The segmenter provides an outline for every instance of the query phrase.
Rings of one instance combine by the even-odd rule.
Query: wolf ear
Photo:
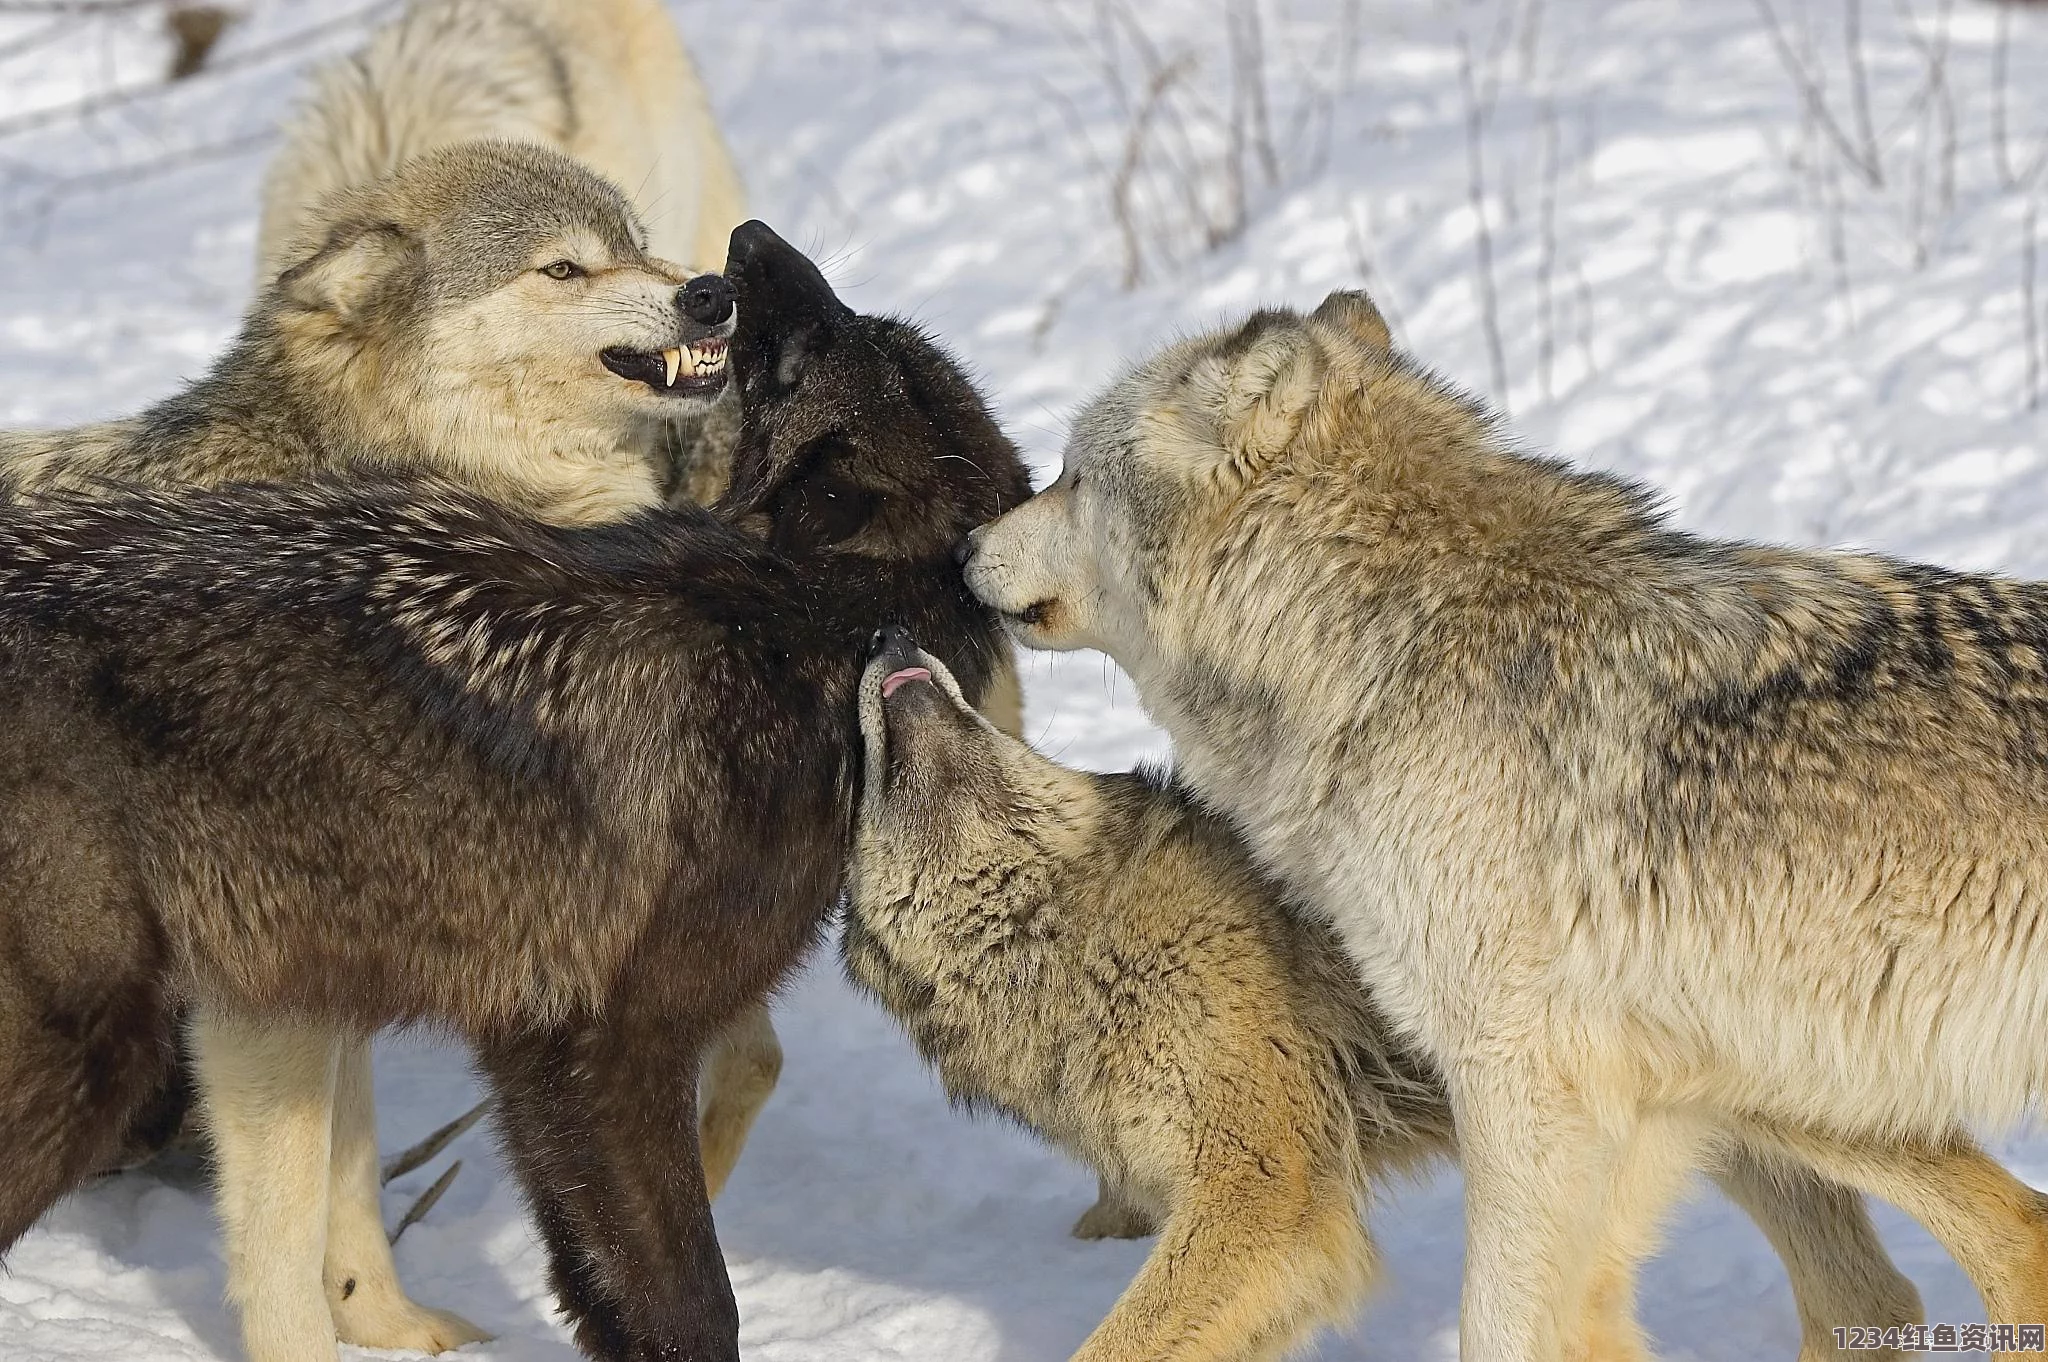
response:
[[[776,367],[776,378],[779,385],[785,388],[793,386],[812,358],[829,348],[831,341],[830,328],[824,322],[814,322],[792,329],[784,338],[778,352]]]
[[[1224,353],[1234,352],[1220,396],[1218,426],[1222,445],[1234,463],[1247,472],[1279,455],[1293,440],[1305,415],[1319,398],[1327,366],[1323,349],[1295,313],[1264,312],[1254,315]]]
[[[418,261],[420,250],[417,240],[393,223],[363,223],[336,229],[317,252],[279,277],[278,286],[292,302],[308,310],[328,313],[345,322],[354,319]]]
[[[1344,335],[1369,348],[1383,351],[1392,349],[1392,340],[1388,326],[1374,303],[1365,292],[1354,290],[1341,290],[1330,293],[1310,317],[1311,321]]]

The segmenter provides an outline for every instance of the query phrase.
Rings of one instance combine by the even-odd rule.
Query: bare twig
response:
[[[0,0],[0,17],[47,15],[62,15],[72,17],[101,17],[163,7],[169,0]]]
[[[2029,192],[2022,221],[2021,298],[2026,365],[2026,406],[2029,411],[2038,410],[2042,401],[2044,357],[2042,350],[2041,321],[2037,282],[2038,271],[2037,196]]]
[[[1920,33],[1909,0],[1897,0],[1899,17],[1908,42],[1922,58],[1926,77],[1911,103],[1919,109],[1920,132],[1915,145],[1913,185],[1910,213],[1912,248],[1916,268],[1924,268],[1929,257],[1934,226],[1928,202],[1929,159],[1936,149],[1936,128],[1940,130],[1937,190],[1940,221],[1945,222],[1953,213],[1956,190],[1957,137],[1955,107],[1947,76],[1952,34],[1953,0],[1937,0],[1936,38],[1931,42]]]
[[[0,45],[0,60],[11,59],[55,42],[77,31],[76,21],[69,19],[58,19]]]
[[[1488,219],[1484,154],[1484,117],[1479,96],[1470,35],[1461,23],[1459,28],[1460,86],[1464,106],[1469,200],[1474,219],[1474,235],[1481,320],[1487,346],[1496,400],[1505,409],[1508,404],[1508,376],[1500,328],[1491,230]]]
[[[297,53],[335,33],[359,27],[396,6],[401,0],[375,0],[335,18],[306,26],[270,42],[246,48],[214,62],[209,71],[216,75],[257,66]],[[83,120],[161,96],[171,87],[158,83],[110,89],[64,104],[31,110],[0,121],[0,139]]]
[[[1125,264],[1123,287],[1128,290],[1136,287],[1143,275],[1143,246],[1132,205],[1133,188],[1142,163],[1147,132],[1169,90],[1192,66],[1192,58],[1184,58],[1154,73],[1128,132],[1124,152],[1111,183],[1111,206],[1124,244]]]
[[[1538,370],[1542,393],[1546,401],[1554,400],[1554,370],[1556,327],[1554,280],[1558,248],[1556,221],[1560,150],[1560,128],[1554,99],[1545,97],[1542,107],[1544,142],[1541,197],[1539,201],[1538,224],[1540,241],[1536,280],[1538,299]]]
[[[387,1184],[429,1162],[455,1140],[472,1128],[488,1109],[490,1102],[485,1100],[388,1161],[381,1174],[382,1183]]]
[[[395,1245],[407,1229],[424,1218],[439,1201],[451,1185],[463,1166],[461,1160],[455,1160],[421,1195],[406,1212],[390,1235],[389,1242]]]
[[[1819,129],[1824,132],[1844,158],[1872,188],[1882,188],[1884,183],[1883,165],[1874,145],[1859,146],[1850,133],[1843,129],[1818,82],[1791,45],[1771,0],[1756,0],[1774,48]]]
[[[1366,291],[1372,296],[1396,344],[1400,343],[1403,329],[1400,312],[1391,285],[1374,265],[1375,247],[1370,198],[1360,197],[1348,204],[1346,214],[1347,246],[1353,267]]]
[[[1881,169],[1870,99],[1868,69],[1863,39],[1863,0],[1845,0],[1844,36],[1845,54],[1850,81],[1851,101],[1857,137],[1867,162]]]
[[[2012,7],[2001,5],[1996,12],[1991,63],[1992,102],[1991,119],[1994,160],[2002,187],[2008,190],[2015,188],[2018,182],[2011,154],[2009,126],[2009,98],[2008,89],[2011,43]]]
[[[176,150],[108,168],[50,179],[28,195],[24,206],[15,210],[33,221],[38,240],[48,217],[65,199],[102,192],[205,164],[226,160],[260,149],[274,141],[279,134],[276,128],[264,128],[218,141]]]

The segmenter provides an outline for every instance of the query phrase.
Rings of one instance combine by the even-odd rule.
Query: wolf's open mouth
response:
[[[882,680],[881,687],[882,698],[887,699],[903,686],[915,682],[932,683],[933,679],[928,668],[921,666],[910,666],[893,671]]]
[[[603,367],[622,378],[643,383],[660,395],[697,396],[714,393],[724,386],[727,374],[727,340],[722,337],[707,337],[684,346],[655,351],[646,351],[611,346],[598,353]]]

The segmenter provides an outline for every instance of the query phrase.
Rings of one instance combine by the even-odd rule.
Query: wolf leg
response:
[[[1725,1194],[1748,1214],[1772,1243],[1789,1273],[1802,1327],[1800,1362],[1893,1362],[1905,1356],[1895,1349],[1838,1350],[1832,1329],[1853,1326],[1893,1327],[1919,1323],[1924,1318],[1918,1291],[1890,1260],[1871,1222],[1862,1195],[1804,1169],[1766,1156],[1740,1143],[1732,1147],[1713,1176]]]
[[[1242,1362],[1283,1356],[1299,1345],[1315,1327],[1343,1322],[1363,1298],[1377,1264],[1354,1194],[1332,1178],[1310,1176],[1304,1152],[1246,1151],[1240,1146],[1216,1158],[1235,1160],[1235,1166],[1200,1171],[1180,1205],[1167,1217],[1154,1250],[1112,1310],[1074,1356],[1073,1362]]]
[[[696,1066],[703,1033],[671,1019],[636,1017],[631,990],[608,1003],[604,1019],[543,1031],[527,1030],[479,1045],[477,1053],[493,1087],[506,1146],[550,1256],[551,1285],[581,1347],[597,1362],[737,1362],[738,1315],[713,1227],[697,1141]]]
[[[1919,1221],[1956,1260],[1980,1293],[1991,1324],[2048,1324],[2048,1202],[1962,1136],[1943,1143],[1885,1143],[1861,1139],[1846,1139],[1775,1125],[1749,1128],[1826,1175],[1890,1202]],[[2021,1354],[2001,1352],[1993,1356],[2017,1361]]]
[[[349,1037],[338,1042],[328,1192],[328,1216],[323,1275],[328,1303],[338,1336],[344,1342],[364,1347],[438,1353],[490,1336],[459,1316],[421,1306],[408,1299],[399,1282],[381,1214],[381,1183],[368,1038]]]
[[[709,1197],[716,1199],[736,1165],[756,1116],[776,1087],[784,1056],[766,1003],[749,1006],[715,1038],[705,1057],[702,1086],[703,1107],[699,1125],[701,1150]]]
[[[1466,1190],[1467,1259],[1460,1318],[1460,1356],[1474,1362],[1560,1362],[1569,1341],[1581,1347],[1582,1327],[1571,1313],[1586,1308],[1588,1291],[1603,1289],[1594,1261],[1612,1228],[1604,1222],[1611,1205],[1639,1224],[1655,1224],[1672,1190],[1651,1175],[1671,1167],[1672,1150],[1638,1151],[1633,1131],[1618,1136],[1600,1129],[1570,1085],[1533,1065],[1487,1067],[1467,1064],[1452,1071],[1450,1087]],[[1642,1231],[1624,1226],[1621,1241],[1626,1246]],[[1629,1347],[1632,1334],[1625,1332],[1615,1345]]]
[[[337,1334],[321,1279],[327,1232],[331,1115],[337,1038],[323,1027],[243,1019],[203,1004],[192,1010],[190,1033],[203,1114],[213,1146],[217,1180],[217,1205],[226,1244],[229,1296],[238,1309],[248,1362],[335,1362]]]
[[[0,1254],[4,1254],[55,1202],[109,1162],[137,1114],[161,1088],[171,1069],[170,1009],[147,976],[127,982],[95,977],[71,999],[53,997],[48,978],[26,978],[18,963],[0,953],[0,1171]]]
[[[1656,1251],[1664,1216],[1694,1167],[1703,1134],[1695,1124],[1667,1114],[1649,1114],[1639,1124],[1625,1150],[1613,1159],[1600,1205],[1597,1248],[1578,1294],[1579,1314],[1562,1322],[1563,1355],[1570,1362],[1648,1362],[1653,1354],[1637,1318],[1636,1277],[1639,1265]]]
[[[1144,1238],[1156,1233],[1158,1228],[1153,1216],[1136,1205],[1132,1196],[1119,1180],[1105,1173],[1098,1173],[1098,1200],[1077,1221],[1071,1231],[1073,1237],[1085,1240]]]

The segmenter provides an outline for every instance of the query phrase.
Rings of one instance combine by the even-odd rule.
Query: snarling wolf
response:
[[[501,501],[564,524],[614,519],[659,501],[662,488],[634,431],[684,405],[703,405],[722,391],[733,312],[732,292],[716,274],[693,279],[645,252],[633,210],[619,190],[559,153],[524,143],[465,143],[415,159],[390,176],[335,202],[322,246],[273,281],[252,305],[239,336],[204,379],[134,418],[70,430],[0,435],[0,463],[25,486],[90,490],[110,480],[183,485],[297,477],[315,469],[365,460],[444,474]]]
[[[1054,488],[977,535],[968,578],[1029,643],[1105,647],[1173,738],[1188,785],[1239,829],[1260,864],[1329,920],[1394,1028],[1442,1070],[1455,1112],[1468,1189],[1462,1355],[1476,1362],[1559,1358],[1563,1311],[1602,1237],[1652,1220],[1719,1130],[1754,1132],[1916,1215],[1960,1259],[1996,1322],[2048,1321],[2048,1223],[2037,1197],[1974,1150],[1969,1123],[2010,1121],[2041,1093],[2048,980],[2038,946],[2048,911],[2048,587],[1858,555],[1716,541],[1674,530],[1641,487],[1517,452],[1491,415],[1396,351],[1369,299],[1339,292],[1308,316],[1280,309],[1165,349],[1113,385],[1079,414]]]
[[[320,248],[335,227],[332,204],[393,174],[416,157],[465,143],[517,141],[561,152],[623,190],[637,210],[648,254],[690,278],[717,270],[730,232],[747,216],[741,184],[694,64],[661,0],[413,0],[358,51],[315,69],[308,94],[264,176],[258,238],[258,288]],[[634,431],[636,446],[656,458],[663,482],[692,499],[708,502],[724,486],[736,412],[725,403],[674,403]],[[699,370],[716,356],[692,356]]]
[[[832,905],[850,847],[860,743],[854,710],[866,639],[885,618],[909,618],[977,696],[1002,656],[999,626],[951,570],[954,548],[970,526],[1022,498],[1022,465],[959,370],[908,324],[851,314],[799,254],[753,223],[734,234],[732,264],[747,320],[734,345],[750,411],[725,520],[695,509],[651,510],[623,524],[569,530],[517,515],[452,484],[342,474],[295,487],[236,487],[12,504],[0,516],[0,703],[6,710],[0,853],[0,1119],[0,1247],[11,1243],[98,1161],[166,1065],[168,1012],[185,996],[242,1018],[288,1017],[356,1035],[399,1024],[439,1024],[469,1038],[499,1103],[502,1134],[551,1256],[553,1286],[585,1353],[604,1362],[736,1358],[737,1323],[697,1155],[694,1075],[703,1042],[766,992],[808,946]],[[866,422],[846,394],[892,394],[902,414]]]
[[[1450,1106],[1435,1073],[1389,1030],[1325,924],[1294,912],[1227,825],[1176,783],[1151,774],[1097,775],[1062,768],[975,715],[946,666],[899,629],[880,636],[859,693],[866,756],[843,956],[849,976],[895,1013],[956,1100],[1004,1111],[1099,1170],[1103,1197],[1075,1226],[1079,1236],[1160,1232],[1154,1256],[1076,1357],[1092,1362],[1279,1357],[1321,1325],[1345,1322],[1375,1275],[1375,1255],[1359,1214],[1379,1182],[1455,1154]],[[1782,1251],[1806,1328],[1805,1358],[1841,1357],[1829,1320],[1912,1320],[1917,1293],[1890,1264],[1857,1196],[1811,1173],[1802,1148],[1773,1145],[1724,1141],[1711,1171]],[[1647,1241],[1606,1243],[1566,1326],[1567,1356],[1587,1362],[1645,1362],[1650,1355],[1632,1313],[1634,1267]]]

